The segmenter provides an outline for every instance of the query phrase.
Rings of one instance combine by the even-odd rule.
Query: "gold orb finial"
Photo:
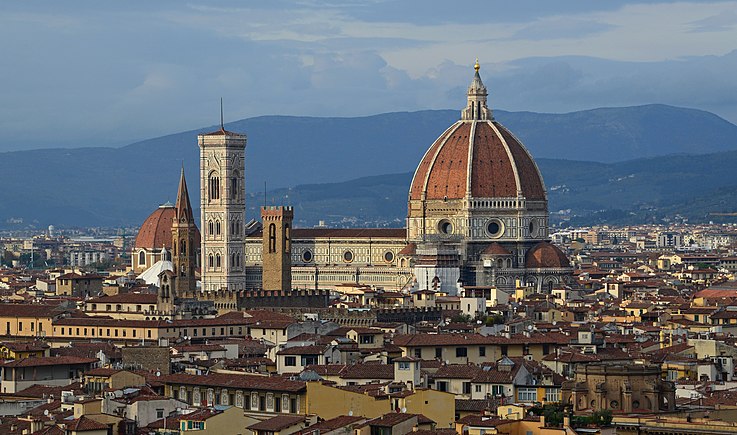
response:
[[[480,68],[479,61],[477,57],[476,60],[474,67],[475,71],[478,72]]]

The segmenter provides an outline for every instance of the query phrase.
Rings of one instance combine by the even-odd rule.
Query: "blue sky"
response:
[[[219,98],[224,97],[226,121],[261,115],[355,116],[386,112],[462,108],[475,57],[479,57],[492,108],[518,111],[565,112],[599,107],[662,103],[709,110],[737,124],[737,2],[571,1],[315,1],[116,1],[46,1],[0,2],[0,151],[47,147],[118,146],[142,139],[215,124],[219,121]]]

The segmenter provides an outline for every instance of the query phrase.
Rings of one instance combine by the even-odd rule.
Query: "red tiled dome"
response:
[[[566,268],[570,267],[570,262],[564,253],[554,245],[548,242],[543,241],[532,247],[526,254],[526,268]]]
[[[174,207],[170,205],[162,205],[151,214],[144,222],[139,231],[135,241],[135,249],[160,249],[164,247],[171,250],[172,240],[172,222],[175,217],[176,212]]]
[[[527,199],[534,200],[545,200],[545,192],[542,178],[532,158],[526,149],[505,127],[493,120],[481,120],[477,121],[458,121],[441,135],[428,150],[416,170],[410,190],[410,200],[426,199],[464,199],[468,190],[474,198],[517,197],[519,193]]]
[[[505,256],[512,255],[512,253],[497,242],[491,244],[481,252],[482,255],[501,256]]]
[[[517,138],[493,118],[492,112],[487,105],[488,91],[480,78],[478,61],[474,67],[475,73],[467,93],[467,107],[461,111],[461,119],[445,131],[432,145],[425,154],[414,175],[410,190],[410,200],[464,199],[469,195],[473,198],[512,198],[523,197],[529,200],[546,200],[544,185],[540,174],[530,154]]]

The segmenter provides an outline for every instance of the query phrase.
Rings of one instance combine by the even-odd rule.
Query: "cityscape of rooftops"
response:
[[[240,2],[235,0],[98,3],[0,2],[0,175],[0,434],[245,435],[737,434],[737,121],[737,1],[669,1],[665,0],[401,2],[383,0]]]

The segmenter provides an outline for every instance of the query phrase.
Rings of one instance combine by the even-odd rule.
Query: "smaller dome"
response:
[[[172,222],[175,217],[176,212],[174,207],[169,204],[165,204],[156,209],[144,222],[139,231],[135,241],[135,249],[160,249],[165,248],[170,249],[172,242]]]
[[[513,254],[497,242],[494,242],[487,247],[481,254],[491,256],[508,256]]]
[[[414,243],[409,243],[400,251],[399,251],[398,255],[408,256],[409,255],[414,255],[416,252],[416,244]]]
[[[570,267],[570,263],[566,255],[556,246],[548,242],[543,241],[532,247],[526,254],[526,267],[534,269],[537,268],[566,268]]]

